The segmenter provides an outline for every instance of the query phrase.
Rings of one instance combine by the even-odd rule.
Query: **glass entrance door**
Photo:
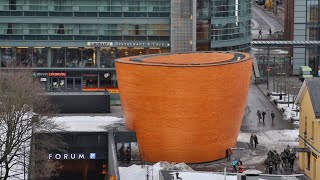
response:
[[[71,77],[67,78],[66,90],[69,91],[80,91],[81,89],[81,78],[76,78]]]

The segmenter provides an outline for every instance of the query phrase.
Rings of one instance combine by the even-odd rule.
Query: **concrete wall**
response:
[[[110,113],[110,95],[108,94],[101,95],[92,94],[88,93],[90,94],[83,95],[79,92],[78,95],[71,94],[67,92],[65,93],[58,93],[60,94],[52,93],[48,93],[49,97],[53,104],[54,104],[58,107],[59,111],[59,113]]]

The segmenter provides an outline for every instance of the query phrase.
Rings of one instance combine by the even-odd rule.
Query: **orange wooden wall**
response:
[[[249,57],[247,60],[222,65],[192,66],[178,66],[150,65],[135,63],[124,63],[120,61],[116,61],[117,80],[118,78],[120,96],[126,125],[128,129],[136,131],[139,147],[143,160],[153,162],[162,161],[195,163],[216,160],[224,157],[226,149],[235,146],[241,123],[246,103],[250,80],[252,61]]]

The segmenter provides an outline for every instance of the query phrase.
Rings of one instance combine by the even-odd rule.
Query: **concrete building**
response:
[[[299,153],[299,166],[310,179],[315,180],[320,180],[320,170],[319,172],[320,164],[320,78],[311,78],[305,80],[301,88],[296,101],[297,104],[300,104],[300,117],[299,140],[299,148],[301,153]]]
[[[106,0],[84,0],[80,1],[70,0],[45,0],[39,1],[23,0],[0,0],[0,65],[2,69],[26,68],[34,70],[34,76],[38,78],[48,91],[104,91],[106,87],[110,90],[117,88],[116,77],[113,60],[123,57],[150,54],[174,52],[204,50],[232,50],[249,51],[251,38],[251,0],[232,0],[228,1],[218,0],[180,0],[176,1],[164,0],[120,0],[116,1]]]
[[[285,40],[304,41],[320,41],[320,27],[319,29],[320,20],[319,16],[320,10],[320,0],[285,0],[284,3],[285,3],[284,7],[286,8],[285,17],[286,15],[285,24]],[[292,63],[293,67],[293,74],[298,75],[300,66],[309,66],[313,69],[313,73],[318,77],[318,69],[320,69],[320,50],[319,46],[313,45],[314,46],[309,46],[293,47],[293,59]]]

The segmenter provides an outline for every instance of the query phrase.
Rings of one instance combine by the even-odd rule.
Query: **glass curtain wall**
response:
[[[25,47],[21,48],[17,47],[19,48],[2,48],[0,49],[1,53],[1,67],[26,67],[30,66],[35,67],[48,67],[47,64],[47,49],[45,48],[33,48],[29,47],[29,48]]]
[[[211,32],[212,40],[215,45],[214,50],[239,50],[248,51],[250,50],[251,32],[251,0],[213,0],[211,5],[212,9],[212,17],[213,21],[211,23]],[[219,42],[225,42],[229,41],[228,47],[223,45],[224,49],[219,48]],[[245,39],[245,43],[241,44],[239,43],[244,41]],[[242,48],[240,49],[232,49],[234,48]],[[225,21],[228,20],[228,23]]]
[[[313,41],[319,41],[320,39],[320,0],[307,0],[307,22],[306,27],[307,25],[306,36],[306,40]],[[320,70],[320,47],[313,46],[312,48],[311,46],[306,48],[306,54],[309,66],[313,69],[313,74],[317,76],[319,76],[318,74],[318,70]]]
[[[54,67],[58,67],[77,68],[92,67],[96,67],[96,53],[94,49],[82,48],[52,48],[52,62],[51,66]]]

